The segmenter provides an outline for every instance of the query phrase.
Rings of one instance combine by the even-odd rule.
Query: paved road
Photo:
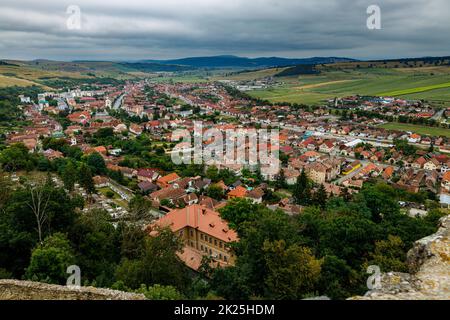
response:
[[[436,114],[430,119],[438,121],[443,117],[445,110],[446,109],[441,109],[443,110],[439,110],[437,113],[436,111]]]
[[[116,110],[121,108],[123,100],[126,94],[125,92],[124,94],[123,94],[117,99],[116,100],[114,103],[113,108],[114,109]]]
[[[364,164],[362,167],[357,170],[356,170],[353,172],[340,178],[334,182],[333,183],[333,184],[340,185],[344,182],[348,180],[350,180],[355,176],[360,173],[360,172],[365,166]]]

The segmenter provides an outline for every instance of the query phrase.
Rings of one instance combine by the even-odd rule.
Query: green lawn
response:
[[[389,123],[387,124],[381,125],[380,127],[390,130],[400,130],[413,132],[421,135],[438,136],[442,136],[449,137],[450,139],[450,129],[439,128],[435,127],[430,127],[417,125],[397,123]]]

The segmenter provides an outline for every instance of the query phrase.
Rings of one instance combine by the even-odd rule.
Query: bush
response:
[[[155,285],[147,288],[145,285],[142,285],[140,289],[135,292],[144,294],[147,299],[154,300],[182,300],[184,299],[183,295],[179,292],[178,292],[176,288],[172,286],[162,286],[158,284]]]
[[[106,197],[110,198],[108,199],[113,199],[115,195],[115,193],[111,191],[107,191],[106,193]]]

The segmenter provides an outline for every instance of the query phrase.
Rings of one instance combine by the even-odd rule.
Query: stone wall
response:
[[[64,286],[46,284],[34,282],[14,280],[0,280],[0,300],[145,300],[144,296],[140,294],[135,294],[112,290],[95,288],[91,287],[71,288]]]
[[[365,296],[351,298],[351,300],[450,300],[450,216],[446,216],[441,220],[438,232],[430,236],[416,242],[414,246],[408,253],[407,259],[410,273],[391,273],[383,274],[381,280],[381,289],[368,291]]]

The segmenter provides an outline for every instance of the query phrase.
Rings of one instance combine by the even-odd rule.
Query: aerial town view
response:
[[[225,309],[221,312],[242,315],[276,314],[278,309],[266,301],[339,300],[450,300],[450,57],[450,3],[444,0],[378,1],[274,1],[72,1],[0,1],[0,300],[74,300],[265,301],[256,308]],[[174,315],[196,315],[202,318],[221,311],[179,305],[169,312]]]

